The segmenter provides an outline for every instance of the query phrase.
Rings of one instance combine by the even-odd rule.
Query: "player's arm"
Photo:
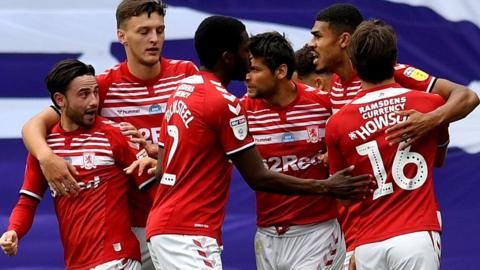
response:
[[[324,180],[306,179],[302,179],[268,170],[264,165],[260,155],[256,147],[251,147],[229,156],[249,186],[256,191],[262,191],[279,193],[284,194],[307,194],[328,195],[343,199],[364,199],[371,191],[372,181],[370,175],[351,176],[351,171],[353,170],[353,166],[342,170]]]
[[[356,270],[355,254],[355,252],[353,252],[349,262],[348,269],[349,270]]]
[[[1,236],[0,241],[0,245],[5,254],[9,256],[15,256],[17,253],[19,240],[25,236],[28,231],[32,226],[35,213],[39,200],[25,195],[20,195],[19,199],[16,205],[11,214],[7,231]]]
[[[53,108],[49,107],[26,122],[22,129],[22,135],[24,143],[29,152],[39,161],[43,174],[54,191],[61,195],[78,194],[80,188],[72,175],[79,174],[74,167],[62,158],[53,153],[46,141],[47,131],[52,127],[60,120],[60,116]]]
[[[24,182],[20,191],[20,197],[10,216],[9,223],[7,230],[0,239],[0,245],[6,255],[13,256],[17,254],[18,242],[28,231],[32,225],[36,209],[48,185],[43,176],[38,162],[30,153],[27,158],[24,180]]]
[[[437,152],[435,157],[434,166],[437,167],[442,167],[446,158],[447,154],[448,146],[450,141],[449,138],[449,134],[448,127],[442,127],[439,132],[440,132],[438,143]]]
[[[444,79],[438,79],[433,87],[432,92],[441,96],[446,100],[445,104],[428,113],[421,113],[415,110],[410,110],[399,112],[400,115],[409,116],[405,122],[395,125],[385,131],[390,135],[385,138],[393,145],[405,140],[409,139],[403,148],[407,147],[438,126],[445,125],[463,118],[476,108],[480,102],[476,93],[466,87]]]

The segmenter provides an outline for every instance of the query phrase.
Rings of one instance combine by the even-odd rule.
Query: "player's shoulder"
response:
[[[187,60],[171,59],[163,57],[161,59],[161,65],[162,69],[169,71],[169,73],[185,73],[187,76],[198,72],[198,69],[196,65],[192,62]]]
[[[121,66],[126,65],[126,62],[122,62],[122,63],[117,64],[112,67],[109,68],[98,74],[97,75],[97,82],[101,83],[102,82],[111,81],[122,72]]]
[[[99,132],[103,132],[109,135],[113,135],[115,136],[122,133],[121,132],[120,127],[120,123],[105,118],[101,116],[97,116],[96,121],[95,127],[95,131]]]
[[[420,91],[416,91],[412,89],[408,89],[407,97],[414,97],[419,100],[423,102],[427,102],[427,101],[436,105],[445,103],[444,102],[444,100],[440,95],[433,93],[429,93]]]
[[[325,107],[329,108],[330,107],[330,98],[329,93],[322,90],[307,85],[300,82],[295,82],[296,85],[299,91],[298,92],[302,94],[302,100],[306,101],[307,102],[312,102],[319,103]]]
[[[252,112],[265,109],[266,108],[265,104],[261,99],[257,99],[251,98],[247,95],[249,94],[245,94],[242,98],[238,99],[240,100],[240,104],[244,107],[247,112]]]

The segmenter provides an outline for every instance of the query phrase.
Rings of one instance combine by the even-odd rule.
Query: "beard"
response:
[[[84,128],[88,128],[92,126],[95,122],[95,116],[93,113],[93,117],[90,117],[92,114],[88,114],[83,111],[84,112],[79,111],[67,106],[65,113],[68,118],[73,122],[79,126]]]

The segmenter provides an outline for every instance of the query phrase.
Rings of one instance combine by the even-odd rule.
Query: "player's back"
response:
[[[337,150],[328,153],[335,171],[347,165],[356,165],[354,174],[361,174],[368,173],[374,175],[378,186],[375,190],[373,196],[361,203],[361,213],[357,226],[358,230],[357,234],[356,245],[383,240],[401,234],[422,230],[440,230],[436,212],[437,208],[433,187],[432,175],[438,140],[438,133],[432,132],[423,139],[404,150],[400,150],[398,145],[390,146],[386,140],[385,130],[390,127],[406,119],[394,113],[398,111],[412,109],[422,112],[429,112],[443,104],[443,100],[438,96],[403,88],[396,84],[391,84],[385,86],[364,90],[359,93],[352,102],[344,107],[330,119],[327,125],[327,140],[335,145]]]
[[[247,134],[248,130],[245,116],[237,98],[229,93],[213,74],[206,72],[201,72],[184,80],[169,100],[160,138],[160,145],[164,146],[163,163],[163,176],[161,180],[159,189],[147,222],[147,237],[163,233],[206,235],[220,240],[221,228],[224,217],[224,209],[228,196],[232,166],[227,156],[254,145],[253,141]]]

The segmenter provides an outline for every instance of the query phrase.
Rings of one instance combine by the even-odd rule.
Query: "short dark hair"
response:
[[[256,58],[263,58],[264,62],[269,68],[272,72],[276,70],[280,65],[285,64],[287,67],[287,79],[291,79],[293,73],[295,68],[295,55],[292,47],[285,37],[285,36],[277,32],[266,32],[264,33],[258,34],[250,38],[249,47],[251,55]]]
[[[316,66],[314,63],[315,58],[316,60],[317,54],[312,48],[307,45],[309,44],[305,44],[303,47],[295,52],[295,61],[296,71],[298,75],[299,76],[303,77],[316,72]]]
[[[117,29],[121,28],[122,24],[129,19],[134,16],[138,16],[145,12],[148,14],[148,18],[152,13],[157,12],[161,16],[165,16],[166,4],[159,0],[123,0],[118,6],[116,12]]]
[[[316,17],[316,21],[328,22],[332,29],[339,33],[347,32],[351,34],[355,31],[356,27],[363,21],[363,17],[358,9],[354,6],[350,4],[343,3],[339,3],[330,6],[320,11]]]
[[[211,16],[203,20],[198,27],[195,33],[194,40],[195,49],[201,65],[209,69],[213,68],[225,51],[234,52],[238,51],[243,41],[243,34],[246,30],[245,25],[237,19],[231,17],[214,15],[216,16]]]
[[[373,83],[378,83],[392,77],[394,73],[394,68],[397,58],[397,39],[394,29],[381,20],[374,19],[361,23],[353,35],[348,47],[348,53],[351,59],[353,67],[356,69],[359,76],[362,80]]]
[[[95,71],[93,67],[75,59],[67,59],[59,62],[49,71],[45,79],[45,83],[48,90],[51,98],[54,104],[58,107],[54,99],[54,94],[58,92],[64,94],[72,80],[78,77],[85,75],[90,75],[95,76]]]

